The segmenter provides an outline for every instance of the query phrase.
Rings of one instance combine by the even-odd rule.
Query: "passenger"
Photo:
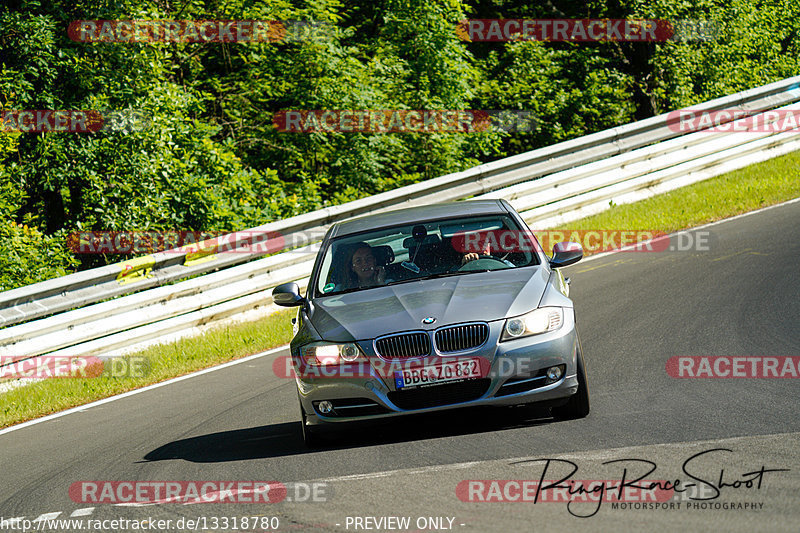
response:
[[[385,269],[381,266],[376,266],[376,260],[371,247],[365,243],[359,243],[351,249],[349,257],[346,263],[348,288],[359,288],[383,285],[386,281],[386,274]]]

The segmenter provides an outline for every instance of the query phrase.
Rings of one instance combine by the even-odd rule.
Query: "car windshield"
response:
[[[440,220],[385,228],[334,239],[326,249],[316,281],[316,295],[321,296],[367,289],[382,286],[438,277],[465,275],[470,273],[517,268],[538,264],[538,244],[533,235],[527,228],[520,228],[511,217],[497,215]]]

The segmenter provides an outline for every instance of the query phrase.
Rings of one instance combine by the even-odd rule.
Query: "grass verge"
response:
[[[0,427],[8,426],[183,375],[259,352],[287,343],[292,334],[291,317],[295,316],[296,310],[283,310],[258,320],[214,328],[197,337],[178,340],[171,343],[153,346],[122,358],[129,361],[133,357],[141,358],[147,371],[143,377],[115,377],[109,372],[110,362],[105,363],[107,372],[93,378],[63,378],[43,380],[0,394]]]
[[[213,329],[201,336],[152,347],[131,356],[144,357],[148,361],[149,373],[143,378],[117,378],[105,376],[89,379],[54,379],[42,381],[0,394],[0,427],[8,426],[226,362],[287,343],[291,337],[290,319],[296,311],[288,310],[276,313],[261,320]],[[586,229],[599,230],[610,229],[675,231],[711,222],[795,198],[800,196],[800,152],[795,152],[636,203],[616,206],[602,213],[576,221],[558,229],[581,230]]]
[[[783,156],[750,166],[635,203],[613,206],[604,212],[575,221],[557,229],[584,230],[621,229],[630,230],[656,230],[669,233],[726,218],[800,197],[800,150]]]

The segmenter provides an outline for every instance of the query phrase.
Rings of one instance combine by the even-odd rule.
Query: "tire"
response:
[[[590,413],[590,403],[588,386],[586,377],[585,368],[580,342],[578,342],[578,348],[576,356],[578,388],[577,392],[569,398],[568,402],[562,406],[552,408],[552,415],[559,420],[572,420],[584,418]]]
[[[300,406],[301,412],[301,421],[302,434],[305,445],[309,448],[317,448],[322,445],[322,439],[319,430],[311,426],[307,425],[307,417],[302,405]]]

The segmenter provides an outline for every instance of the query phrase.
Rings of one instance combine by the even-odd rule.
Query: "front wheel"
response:
[[[578,390],[568,401],[565,405],[552,408],[552,415],[556,418],[562,420],[572,420],[586,417],[590,411],[590,402],[584,362],[580,342],[578,342],[577,361],[577,370]]]
[[[307,415],[301,404],[300,408],[301,410],[301,420],[302,434],[305,445],[310,448],[315,448],[321,446],[321,437],[318,430],[307,424]]]

